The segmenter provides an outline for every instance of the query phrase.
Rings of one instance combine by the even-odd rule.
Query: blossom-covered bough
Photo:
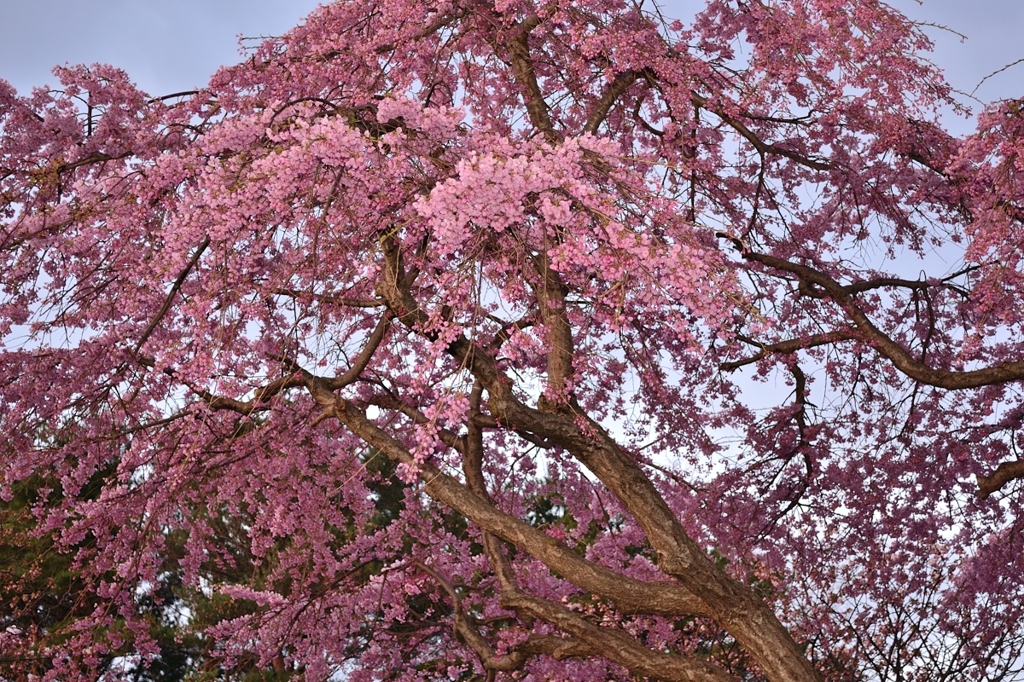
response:
[[[981,115],[978,134],[958,140],[936,123],[950,91],[921,53],[929,43],[910,21],[876,0],[711,1],[692,19],[671,22],[656,3],[594,0],[566,3],[361,0],[327,4],[282,38],[266,40],[200,91],[152,99],[111,66],[59,68],[60,88],[20,97],[0,81],[0,283],[0,475],[4,500],[25,499],[32,516],[0,540],[63,555],[75,580],[74,608],[43,612],[46,561],[2,572],[6,595],[34,585],[0,614],[1,675],[141,677],[161,660],[157,626],[199,627],[189,599],[218,599],[221,610],[189,663],[204,674],[241,674],[245,666],[308,679],[624,679],[699,680],[1012,679],[1024,644],[1020,497],[1024,292],[1019,102],[995,103]]]

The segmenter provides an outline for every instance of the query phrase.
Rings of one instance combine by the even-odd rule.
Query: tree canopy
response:
[[[152,96],[111,65],[56,68],[60,88],[20,95],[0,80],[0,513],[1,677],[142,679],[170,669],[194,679],[731,680],[1021,680],[1024,561],[1021,502],[1024,395],[1024,111],[1021,101],[995,101],[981,112],[976,133],[957,137],[942,128],[940,110],[961,106],[926,53],[931,45],[919,26],[879,0],[709,0],[695,16],[676,19],[651,0],[501,1],[344,0],[323,6],[283,37],[266,39],[196,92]]]

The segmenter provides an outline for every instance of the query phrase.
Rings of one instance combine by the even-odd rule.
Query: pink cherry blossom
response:
[[[566,3],[355,0],[324,5],[286,35],[266,40],[196,94],[154,99],[109,65],[57,68],[61,89],[20,95],[0,80],[0,498],[31,495],[31,525],[16,541],[66,556],[81,596],[70,622],[40,624],[30,609],[0,614],[0,677],[40,674],[46,679],[130,679],[160,658],[151,618],[167,583],[225,605],[222,619],[196,633],[225,677],[244,664],[310,680],[447,679],[881,680],[1018,679],[1024,639],[1024,516],[1020,514],[1024,357],[1024,111],[1020,101],[994,102],[980,113],[977,133],[960,139],[943,130],[937,111],[955,102],[917,25],[877,0],[710,1],[693,17],[666,18],[656,4],[603,0]]]

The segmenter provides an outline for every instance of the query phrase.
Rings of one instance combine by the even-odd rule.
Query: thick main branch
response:
[[[574,406],[572,412],[539,410],[525,405],[513,394],[511,381],[497,366],[495,360],[461,333],[447,345],[448,354],[475,376],[489,394],[488,407],[491,415],[512,429],[530,432],[564,448],[599,478],[633,515],[658,555],[661,570],[676,579],[705,605],[702,612],[711,616],[750,651],[772,682],[804,682],[820,678],[771,610],[749,588],[728,577],[687,534],[655,486],[629,454],[622,450],[604,429]],[[548,556],[546,547],[558,545],[544,534],[540,544],[530,535],[535,529],[513,517],[494,515],[501,513],[467,490],[465,495],[455,495],[454,481],[424,469],[428,495],[458,509],[482,528],[527,551],[564,576],[573,576],[552,566],[552,559],[571,561],[567,556]],[[385,244],[385,260],[377,292],[399,319],[412,329],[430,335],[427,315],[412,296],[403,268],[399,247]],[[400,444],[375,426],[348,403],[338,403],[337,415],[348,427],[373,446],[398,458],[410,457]],[[327,409],[334,399],[332,394],[321,401]]]

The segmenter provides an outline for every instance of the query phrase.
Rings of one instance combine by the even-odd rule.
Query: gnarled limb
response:
[[[1002,462],[992,473],[987,476],[977,475],[978,494],[981,499],[985,499],[1011,481],[1024,478],[1024,461],[1019,460],[1015,461]]]
[[[190,388],[214,410],[229,410],[244,415],[267,409],[267,403],[284,390],[306,386],[307,380],[292,362],[288,362],[289,368],[293,371],[255,390],[253,399],[245,401],[223,396],[219,396],[207,391]],[[392,315],[389,311],[384,313],[367,339],[362,349],[345,373],[327,380],[327,384],[332,391],[348,386],[357,380],[371,361],[374,354],[384,339],[392,320]]]
[[[548,391],[553,394],[554,400],[542,394],[538,400],[538,408],[546,411],[559,409],[569,402],[568,388],[573,378],[574,344],[572,330],[566,308],[566,290],[558,273],[552,267],[545,252],[534,260],[541,282],[534,288],[546,334],[548,347],[546,368]]]
[[[418,464],[410,452],[399,442],[367,418],[364,412],[351,403],[334,395],[322,380],[310,376],[307,381],[310,392],[327,413],[337,419],[365,442],[396,462],[418,467],[418,474],[428,495],[465,516],[482,529],[525,551],[580,588],[609,599],[623,612],[657,615],[711,615],[700,599],[682,586],[669,583],[648,583],[625,577],[612,570],[585,560],[569,548],[523,520],[501,511],[460,482],[428,463]]]
[[[594,107],[583,127],[582,132],[592,134],[596,132],[607,117],[613,106],[618,100],[641,76],[641,72],[630,70],[618,74],[607,87],[601,98]]]
[[[332,389],[336,390],[354,383],[360,376],[372,360],[374,354],[384,339],[393,318],[391,313],[387,312],[381,318],[367,340],[363,348],[345,373],[332,379],[330,383]]]
[[[626,667],[634,674],[667,680],[703,680],[724,682],[731,678],[715,666],[701,660],[649,649],[619,629],[596,626],[562,605],[524,594],[517,585],[510,565],[495,537],[485,530],[485,548],[502,587],[500,604],[523,614],[550,622],[573,637],[569,640],[549,638],[525,642],[535,650],[542,644],[555,646],[554,653],[564,656],[576,653],[599,651],[601,655]],[[478,494],[487,495],[481,467],[482,461],[482,433],[479,427],[471,427],[466,455],[464,459],[464,469],[471,488]],[[495,664],[520,665],[527,652],[520,647],[498,661],[478,635],[475,644],[467,640],[481,658],[485,668],[498,669]],[[471,412],[479,412],[483,388],[478,380],[471,396]],[[462,627],[472,637],[475,631],[466,625],[464,617]],[[454,590],[450,590],[453,599],[457,598]]]
[[[533,16],[521,22],[518,27],[518,34],[510,40],[506,46],[510,53],[513,73],[516,80],[523,89],[524,104],[531,122],[536,129],[542,133],[547,141],[553,144],[560,141],[561,136],[555,129],[549,113],[548,107],[538,82],[529,48],[529,33],[543,22],[539,17]]]

